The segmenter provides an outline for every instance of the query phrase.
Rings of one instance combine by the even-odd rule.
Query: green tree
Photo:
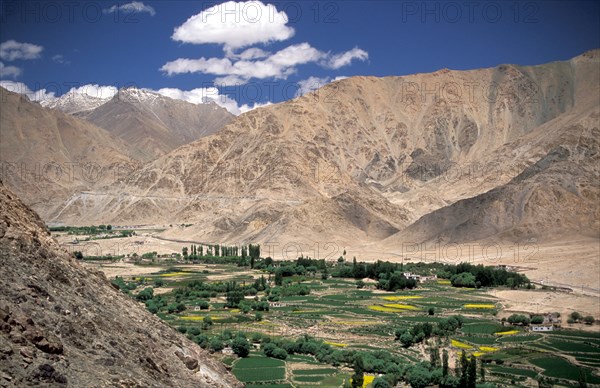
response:
[[[389,382],[383,377],[377,377],[373,382],[372,384],[373,388],[391,388],[391,386]]]
[[[583,318],[583,322],[590,325],[594,323],[595,322],[595,318],[592,316],[586,316]]]
[[[186,246],[182,248],[182,255],[185,257],[183,258],[187,258],[188,254],[188,247]]]
[[[218,337],[214,337],[210,340],[209,345],[210,349],[216,352],[223,350],[224,346],[224,343]]]
[[[202,328],[206,330],[206,329],[210,328],[213,324],[212,318],[208,315],[204,317],[203,320]]]
[[[469,382],[468,377],[468,372],[469,364],[465,351],[463,350],[460,357],[460,386],[463,387],[467,387]]]
[[[232,345],[232,349],[237,356],[241,357],[247,357],[250,351],[250,345],[247,339],[243,337],[237,337],[233,340]]]
[[[485,369],[484,364],[482,361],[480,364],[480,378],[482,383],[485,383]]]
[[[470,388],[476,388],[477,370],[477,360],[475,356],[471,356],[470,361],[468,367],[467,387]]]
[[[231,290],[233,291],[228,291],[226,294],[226,306],[229,307],[237,307],[239,304],[244,298],[244,294],[242,291],[236,290]]]
[[[414,342],[414,338],[412,334],[408,331],[405,331],[400,337],[399,339],[403,346],[406,347],[410,347]]]
[[[153,289],[152,287],[148,287],[136,294],[136,299],[140,301],[146,301],[152,299],[154,295],[153,294]]]
[[[430,349],[430,363],[433,368],[437,368],[440,360],[439,349],[438,347],[434,346],[433,345]]]
[[[472,273],[468,272],[462,272],[462,273],[454,275],[450,278],[452,286],[457,287],[464,287],[475,288],[476,286],[476,279],[474,275]]]
[[[448,376],[449,372],[449,357],[448,352],[445,348],[442,353],[442,375],[444,378]]]
[[[538,315],[531,317],[531,324],[542,324],[544,321],[544,317],[539,315]]]
[[[354,363],[354,373],[352,376],[352,387],[355,388],[362,388],[364,381],[364,363],[363,359],[361,355],[357,355],[355,358]]]

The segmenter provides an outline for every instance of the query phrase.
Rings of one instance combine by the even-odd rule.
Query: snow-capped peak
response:
[[[40,100],[39,103],[46,108],[58,109],[66,113],[71,114],[95,109],[111,100],[116,92],[116,88],[113,90],[103,90],[103,93],[95,88],[93,93],[83,87],[78,88],[74,88],[60,97],[52,97]],[[97,85],[89,85],[93,87]]]
[[[162,95],[151,90],[143,88],[141,89],[134,87],[130,87],[126,88],[123,88],[118,91],[117,97],[120,101],[133,102],[153,102],[164,97]]]

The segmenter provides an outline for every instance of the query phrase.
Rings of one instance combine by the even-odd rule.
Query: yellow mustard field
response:
[[[457,340],[452,339],[451,341],[451,345],[454,347],[462,349],[471,349],[472,347],[471,345],[461,342]]]
[[[405,295],[403,296],[389,296],[383,297],[384,300],[389,301],[409,300],[414,299],[418,299],[423,298],[423,296],[411,295]]]
[[[405,304],[384,304],[384,307],[388,307],[397,309],[406,310],[420,310],[420,309],[414,306]]]
[[[466,304],[462,307],[469,309],[494,309],[496,306],[493,304]]]
[[[517,330],[509,330],[511,331],[499,332],[495,333],[495,334],[500,336],[509,335],[513,335],[521,333]]]

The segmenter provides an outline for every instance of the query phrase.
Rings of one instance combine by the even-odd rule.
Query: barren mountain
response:
[[[167,230],[162,237],[211,242],[289,242],[356,247],[382,242],[381,248],[393,251],[402,241],[451,240],[545,238],[554,233],[598,234],[597,147],[600,71],[600,51],[592,51],[567,61],[534,66],[501,65],[494,68],[466,71],[441,70],[433,73],[393,77],[354,77],[337,81],[301,98],[244,113],[214,134],[182,146],[149,163],[116,184],[76,194],[47,218],[53,221],[99,223],[186,223],[194,226]]]
[[[32,206],[45,217],[52,209],[60,205],[75,191],[87,190],[97,183],[114,181],[115,175],[125,171],[130,171],[136,164],[130,156],[131,154],[125,143],[105,130],[87,122],[55,110],[43,108],[39,104],[29,101],[27,97],[1,88],[2,100],[0,107],[0,159],[2,179],[10,187],[28,204]]]
[[[133,88],[126,88],[120,90],[111,100],[91,110],[81,111],[74,114],[78,117],[83,118],[121,138],[135,151],[138,158],[146,161],[154,159],[182,145],[214,133],[220,128],[228,123],[234,116],[225,109],[212,102],[204,104],[195,104],[170,98],[148,90]]]
[[[430,239],[452,232],[449,239],[475,239],[494,235],[541,236],[553,229],[580,232],[597,227],[598,192],[594,185],[599,171],[596,160],[598,117],[599,51],[593,51],[568,61],[535,66],[502,65],[495,68],[469,71],[440,70],[436,73],[384,78],[358,77],[338,81],[300,98],[243,114],[216,134],[178,148],[127,177],[121,186],[107,188],[96,195],[78,194],[60,214],[93,218],[95,213],[112,222],[187,222],[196,224],[184,231],[176,230],[164,233],[166,237],[184,236],[202,241],[334,241],[344,246],[379,240],[398,234],[395,238]],[[549,217],[553,217],[552,227],[539,228]],[[405,228],[430,212],[432,217]]]
[[[64,386],[87,387],[125,386],[130,387],[233,387],[242,386],[221,364],[211,359],[207,352],[165,324],[142,306],[112,287],[103,274],[85,269],[53,240],[41,219],[0,183],[0,323],[0,386]]]
[[[95,109],[111,100],[111,97],[94,97],[80,91],[71,91],[58,98],[52,98],[40,101],[40,105],[53,109],[57,109],[69,114],[73,114],[77,113],[82,114],[85,112]]]

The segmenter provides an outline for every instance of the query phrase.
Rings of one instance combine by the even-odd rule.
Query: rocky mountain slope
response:
[[[600,51],[595,50],[569,60],[534,66],[501,65],[494,68],[465,71],[442,70],[432,73],[393,77],[354,77],[330,83],[317,91],[289,101],[244,113],[214,134],[182,146],[153,161],[111,185],[98,185],[91,191],[74,193],[64,204],[47,213],[46,219],[53,222],[194,224],[190,228],[166,230],[162,237],[221,243],[260,242],[327,244],[350,247],[378,245],[382,249],[393,252],[403,241],[471,241],[475,239],[545,239],[557,233],[594,234],[598,231],[597,148],[600,84]]]
[[[388,239],[390,250],[401,240],[419,241],[438,238],[460,239],[543,236],[553,230],[578,232],[597,227],[598,191],[593,187],[599,171],[596,156],[598,123],[600,51],[592,51],[568,61],[532,66],[501,65],[495,68],[466,71],[441,70],[434,73],[395,77],[355,77],[338,81],[300,98],[243,114],[217,133],[181,147],[135,171],[119,185],[101,190],[101,196],[82,193],[74,196],[60,214],[74,218],[84,215],[86,219],[99,215],[113,222],[194,222],[193,228],[165,232],[166,237],[184,236],[201,241],[279,241],[334,242],[349,246]],[[541,228],[550,217],[552,227]]]
[[[104,129],[56,110],[43,108],[39,104],[29,101],[27,97],[0,88],[2,99],[0,106],[0,178],[28,204],[33,206],[44,218],[54,208],[62,204],[75,192],[88,190],[96,184],[113,182],[120,174],[126,174],[137,166],[127,145]]]
[[[88,95],[82,91],[73,90],[57,98],[51,98],[39,101],[40,105],[52,109],[57,109],[69,114],[76,114],[74,113],[82,114],[85,112],[95,109],[111,100],[112,97],[101,97],[103,96],[96,97]]]
[[[149,161],[170,151],[182,145],[212,134],[235,117],[225,109],[214,103],[196,104],[170,98],[151,91],[132,87],[121,89],[113,98],[93,109],[74,113],[77,117],[82,118],[100,127],[104,128],[127,143],[134,150],[136,155],[140,160]]]
[[[0,386],[8,386],[139,387],[237,387],[242,385],[205,351],[149,313],[140,305],[113,288],[102,273],[86,270],[57,245],[38,216],[26,206],[0,182],[0,334]]]

